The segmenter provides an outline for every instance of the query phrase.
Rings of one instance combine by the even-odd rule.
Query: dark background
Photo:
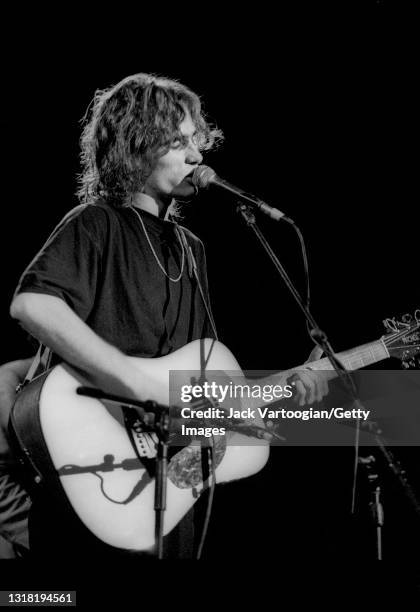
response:
[[[313,313],[338,351],[381,337],[383,319],[411,312],[420,306],[417,277],[417,224],[418,100],[414,39],[408,15],[392,15],[384,3],[376,1],[355,15],[344,2],[339,10],[296,3],[294,12],[243,11],[230,21],[215,10],[196,15],[185,7],[149,21],[125,13],[105,28],[99,21],[88,26],[81,18],[61,16],[54,27],[21,29],[12,22],[12,41],[5,50],[1,120],[2,144],[2,241],[1,358],[2,362],[31,354],[25,336],[8,316],[8,307],[20,274],[65,212],[77,203],[75,197],[80,121],[96,89],[106,87],[137,71],[152,72],[178,79],[201,95],[207,113],[225,134],[225,145],[204,160],[221,176],[277,206],[295,220],[304,234],[309,256]],[[352,479],[352,449],[275,448],[267,468],[258,476],[217,489],[217,501],[206,553],[212,558],[220,554],[235,557],[249,554],[267,554],[334,557],[349,546],[355,532],[360,545],[354,557],[374,558],[374,531],[367,518],[365,500],[360,499],[361,524],[349,521]],[[205,192],[190,206],[185,221],[206,243],[213,309],[221,340],[231,349],[244,369],[281,369],[304,363],[312,347],[302,316],[227,196]],[[410,553],[417,526],[410,509],[390,478],[388,489],[387,553],[392,558]],[[297,237],[289,226],[263,219],[260,225],[299,289],[303,287],[302,261]],[[404,449],[412,473],[418,476],[418,449]],[[400,367],[393,359],[380,367]]]

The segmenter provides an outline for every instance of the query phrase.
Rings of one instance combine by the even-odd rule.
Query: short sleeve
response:
[[[15,294],[27,292],[41,293],[58,297],[64,300],[75,312],[81,319],[86,320],[94,305],[101,265],[98,223],[101,219],[101,214],[86,208],[78,207],[73,213],[69,213],[61,222],[24,272],[19,282]]]

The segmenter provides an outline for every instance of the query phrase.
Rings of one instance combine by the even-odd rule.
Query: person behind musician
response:
[[[154,396],[155,381],[132,364],[128,356],[163,357],[196,339],[216,336],[211,322],[204,247],[201,241],[188,230],[179,226],[171,215],[178,194],[193,194],[194,189],[188,177],[202,161],[202,152],[208,150],[223,136],[204,117],[198,96],[178,81],[141,73],[125,78],[115,86],[96,93],[81,139],[82,170],[79,194],[82,203],[66,215],[21,277],[10,310],[11,316],[62,360],[80,371],[89,384],[114,394],[146,400]],[[56,510],[34,498],[31,522],[33,552],[58,547],[53,536],[47,545],[48,524]],[[300,383],[308,401],[326,393],[312,373],[302,374]],[[186,243],[194,254],[206,304],[189,269]],[[84,538],[84,556],[88,550],[86,542],[89,537],[92,549],[102,555],[105,545],[100,546],[87,531],[76,527],[77,535]],[[70,534],[62,548],[71,546],[77,539],[69,528],[65,530]],[[176,543],[174,556],[183,556]],[[184,543],[192,540],[183,534]],[[190,557],[191,548],[184,554]]]
[[[8,433],[8,422],[11,409],[15,399],[16,389],[23,381],[33,360],[29,358],[4,363],[0,367],[0,559],[13,559],[25,557],[28,553],[29,546],[28,523],[28,515],[31,503],[27,492],[22,484],[16,458],[12,451]]]

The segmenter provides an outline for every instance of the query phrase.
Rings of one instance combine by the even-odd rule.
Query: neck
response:
[[[131,201],[131,205],[135,207],[150,213],[160,218],[165,218],[168,209],[170,205],[172,200],[171,198],[166,201],[160,200],[148,194],[142,192],[138,192],[132,196]]]

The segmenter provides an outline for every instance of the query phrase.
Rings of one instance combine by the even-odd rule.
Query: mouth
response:
[[[189,198],[196,193],[196,189],[192,180],[192,176],[194,171],[194,167],[184,178],[177,186],[172,193],[173,196],[183,198]]]
[[[193,174],[195,170],[195,168],[193,168],[184,178],[182,182],[185,182],[191,185],[193,184],[192,181]]]

